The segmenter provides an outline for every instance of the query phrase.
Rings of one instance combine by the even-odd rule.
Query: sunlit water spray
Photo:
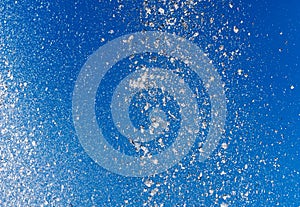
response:
[[[203,161],[211,154],[218,144],[224,130],[226,114],[226,99],[221,78],[214,67],[198,46],[178,36],[162,32],[152,32],[134,33],[117,38],[98,49],[88,60],[83,67],[77,80],[73,95],[73,117],[76,130],[82,145],[91,158],[103,167],[115,173],[127,176],[142,177],[160,173],[172,167],[187,155],[194,143],[200,129],[198,105],[188,84],[172,71],[160,68],[149,68],[145,70],[137,70],[126,77],[118,84],[112,96],[110,108],[114,124],[122,135],[136,148],[156,138],[160,133],[154,130],[158,123],[153,122],[153,117],[146,129],[142,126],[138,127],[134,126],[129,111],[134,95],[143,91],[150,91],[158,87],[161,95],[165,91],[170,94],[177,103],[180,115],[179,128],[171,145],[158,153],[140,157],[128,155],[119,151],[110,145],[104,136],[108,129],[101,128],[102,123],[109,120],[101,119],[99,128],[95,112],[95,99],[99,84],[111,67],[124,58],[137,54],[149,52],[155,53],[180,60],[195,72],[201,79],[210,99],[211,107],[210,111],[211,121],[209,131],[203,145],[199,160]],[[173,112],[163,108],[164,113],[170,120],[179,118],[173,115]],[[146,104],[141,110],[145,110],[150,106]],[[158,139],[162,145],[164,140]],[[145,152],[149,151],[144,147]]]

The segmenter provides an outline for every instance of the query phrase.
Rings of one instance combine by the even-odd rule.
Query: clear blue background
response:
[[[176,25],[169,28],[162,26],[166,17],[159,14],[150,14],[147,19],[142,1],[125,1],[121,3],[106,1],[43,1],[1,1],[0,6],[0,71],[9,94],[4,101],[11,107],[11,102],[15,102],[14,110],[7,108],[1,108],[1,113],[9,114],[10,119],[1,119],[0,150],[0,204],[11,206],[47,205],[52,206],[141,206],[144,202],[149,206],[163,203],[167,206],[219,206],[223,203],[232,206],[300,206],[300,162],[299,158],[300,140],[300,68],[299,64],[300,48],[300,7],[298,1],[232,1],[233,8],[229,7],[229,1],[201,2],[194,6],[184,6],[172,15],[178,19]],[[113,174],[94,163],[84,151],[79,142],[73,125],[71,110],[72,93],[75,82],[81,68],[87,59],[95,50],[108,41],[125,34],[143,30],[161,30],[189,38],[197,31],[199,36],[191,40],[197,44],[207,53],[218,69],[226,85],[226,93],[228,100],[228,114],[225,137],[221,142],[229,143],[228,149],[218,148],[209,160],[204,163],[190,162],[190,157],[167,172],[150,178],[128,178]],[[234,55],[232,60],[216,51],[222,44],[228,54],[239,49],[240,55]],[[166,4],[149,1],[149,7],[164,8],[168,12]],[[203,12],[203,23],[197,22],[195,17]],[[151,179],[154,183],[150,188],[144,184],[147,179]],[[150,192],[156,188],[158,192],[150,200]],[[239,28],[238,34],[233,31],[234,25]],[[148,26],[147,22],[155,22],[154,27]],[[222,37],[217,31],[222,28]]]

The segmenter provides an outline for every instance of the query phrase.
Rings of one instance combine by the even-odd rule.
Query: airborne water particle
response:
[[[243,71],[242,69],[238,69],[238,75],[242,75]]]
[[[164,14],[164,12],[165,12],[163,8],[159,8],[158,11],[160,14]]]
[[[228,207],[228,205],[229,204],[223,203],[219,206],[222,207]]]
[[[228,148],[228,144],[226,143],[222,143],[221,147],[226,150]]]
[[[152,180],[146,180],[144,183],[146,186],[150,188],[154,183]]]
[[[32,141],[32,146],[35,146],[33,147],[37,146],[37,145],[36,141]]]
[[[155,188],[151,191],[150,196],[152,197],[160,190],[157,188]]]
[[[239,31],[238,27],[236,26],[234,26],[233,29],[234,33],[238,33]]]

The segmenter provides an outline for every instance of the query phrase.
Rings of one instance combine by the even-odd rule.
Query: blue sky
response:
[[[299,192],[300,170],[299,152],[300,146],[300,68],[299,64],[300,48],[300,7],[298,1],[200,1],[196,4],[161,2],[122,1],[122,3],[90,0],[82,2],[69,0],[66,4],[59,1],[32,1],[20,2],[6,1],[0,4],[0,94],[3,101],[0,104],[1,119],[0,158],[0,203],[12,206],[20,205],[85,206],[134,206],[162,204],[166,206],[259,206],[298,206],[300,198]],[[91,54],[109,41],[126,34],[144,30],[155,30],[173,33],[188,39],[199,46],[208,56],[220,74],[224,83],[227,100],[227,118],[224,136],[210,158],[204,163],[193,161],[193,156],[198,156],[197,145],[193,148],[186,158],[169,170],[158,175],[142,178],[125,177],[109,172],[94,162],[84,150],[79,141],[72,119],[72,95],[76,80],[82,67]]]

